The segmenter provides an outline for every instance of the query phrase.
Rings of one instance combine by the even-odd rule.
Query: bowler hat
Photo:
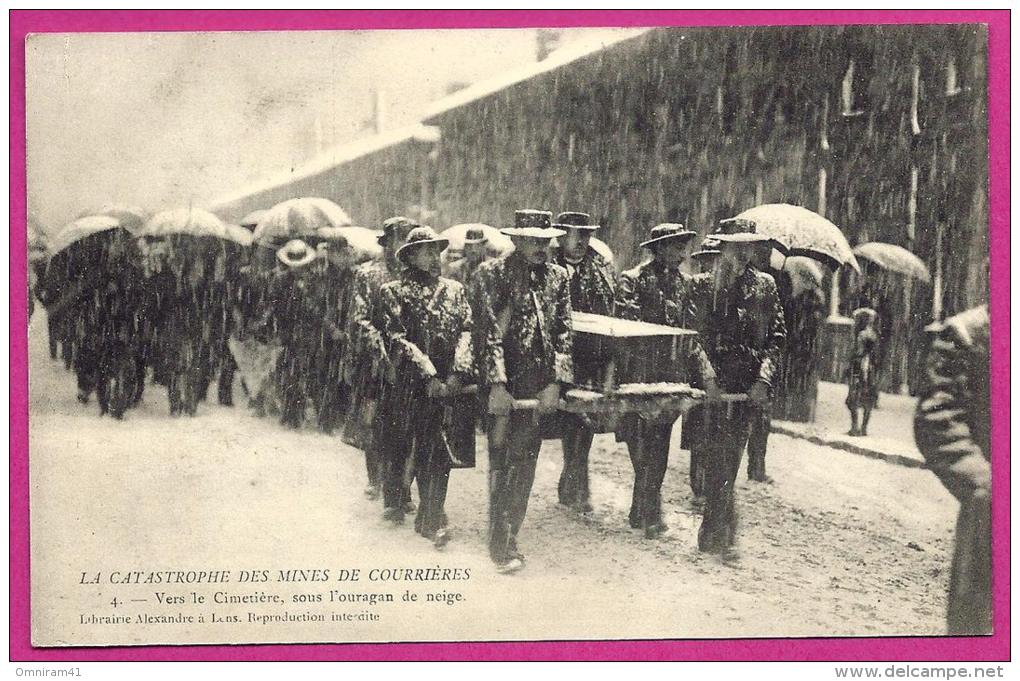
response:
[[[562,212],[557,216],[556,221],[560,227],[589,230],[594,231],[600,228],[600,225],[594,224],[591,215],[583,212],[569,211]]]
[[[683,224],[675,223],[662,223],[652,228],[648,240],[641,242],[640,246],[646,248],[659,245],[669,240],[674,240],[678,239],[689,240],[697,236],[696,232],[686,229]]]
[[[470,244],[484,243],[488,240],[484,231],[480,228],[470,228],[466,230],[465,235],[464,244]]]
[[[707,238],[702,241],[699,250],[691,254],[691,258],[702,259],[707,259],[721,254],[720,243],[718,240],[711,238]]]
[[[501,234],[513,237],[526,237],[550,239],[564,235],[566,231],[552,227],[552,212],[529,209],[515,210],[515,227],[500,229]]]
[[[708,237],[723,243],[752,244],[774,241],[770,237],[757,233],[757,227],[755,221],[745,218],[730,218],[720,221],[718,231]]]
[[[397,216],[386,219],[383,224],[383,233],[377,237],[377,242],[381,245],[385,245],[393,236],[399,232],[407,232],[420,226],[418,222],[412,219],[402,216]]]
[[[449,239],[442,237],[438,234],[429,226],[421,226],[411,230],[404,245],[399,248],[396,253],[396,258],[405,264],[407,264],[406,258],[416,249],[425,245],[436,244],[440,245],[444,250],[449,244]]]
[[[298,268],[307,265],[316,259],[317,255],[316,250],[300,239],[292,239],[277,250],[276,255],[278,260],[285,265],[292,268]]]

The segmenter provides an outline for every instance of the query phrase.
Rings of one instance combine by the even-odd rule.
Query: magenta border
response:
[[[15,661],[202,661],[289,660],[312,661],[353,660],[670,660],[1001,661],[1010,659],[1009,408],[1009,175],[1009,30],[1009,10],[832,10],[733,11],[597,10],[591,11],[481,10],[459,11],[81,11],[11,10],[10,15],[10,247],[10,660]],[[130,647],[43,649],[30,646],[29,517],[26,265],[25,76],[25,36],[33,32],[114,32],[135,31],[488,28],[549,26],[630,26],[797,25],[849,23],[878,24],[935,23],[987,23],[989,28],[989,185],[991,268],[992,372],[994,502],[995,636],[980,638],[929,637],[555,642],[354,644]]]

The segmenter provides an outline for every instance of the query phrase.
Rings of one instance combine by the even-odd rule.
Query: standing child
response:
[[[871,413],[877,401],[878,393],[878,377],[877,373],[879,353],[878,316],[874,309],[868,308],[859,308],[853,312],[854,334],[848,381],[848,393],[846,405],[850,411],[851,425],[849,436],[866,436]],[[862,410],[862,417],[859,425],[858,418],[858,410]]]

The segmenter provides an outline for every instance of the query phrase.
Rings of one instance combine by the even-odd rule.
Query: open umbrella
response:
[[[120,222],[120,226],[132,232],[139,230],[144,226],[148,216],[144,210],[138,207],[121,204],[107,203],[97,209],[84,212],[79,216],[82,217],[93,215],[108,216],[116,219]]]
[[[442,231],[441,236],[450,240],[449,248],[453,251],[463,251],[467,232],[472,229],[480,229],[484,234],[487,240],[487,249],[489,254],[496,257],[508,254],[513,250],[513,245],[509,237],[501,233],[494,227],[480,223],[465,223],[452,226]]]
[[[378,232],[367,228],[355,226],[346,226],[342,227],[330,227],[317,229],[317,236],[328,241],[342,241],[353,249],[355,256],[355,262],[361,262],[382,257],[383,251],[377,240]]]
[[[199,237],[214,237],[225,240],[234,240],[224,223],[212,213],[198,208],[186,208],[164,211],[156,214],[147,221],[142,229],[136,232],[136,236],[143,237],[162,237],[178,235],[183,235]]]
[[[914,253],[898,245],[880,242],[869,242],[860,245],[853,249],[854,254],[870,261],[884,269],[917,279],[926,283],[930,282],[930,274],[924,262]]]
[[[94,235],[103,233],[120,228],[120,222],[115,218],[107,216],[86,216],[78,219],[63,228],[52,241],[50,252],[52,258],[74,244]]]
[[[258,209],[247,214],[239,223],[240,226],[253,231],[258,224],[263,218],[267,212],[265,209]]]
[[[351,220],[347,213],[338,205],[327,199],[306,197],[288,200],[278,204],[267,211],[255,229],[254,240],[258,241],[299,238],[316,234],[317,230],[322,228],[350,226]]]
[[[833,223],[817,213],[802,207],[788,204],[764,204],[742,212],[736,217],[755,221],[758,233],[766,235],[780,243],[793,255],[804,255],[824,262],[837,268],[845,264],[860,272],[860,267],[849,244],[840,229]]]
[[[124,238],[129,245],[132,241],[130,232],[121,227],[119,220],[109,216],[87,216],[78,219],[63,228],[53,240],[43,282],[43,296],[50,314],[56,316],[60,314],[79,297],[81,293],[101,280],[101,268],[96,267],[102,263],[105,249],[119,237]]]
[[[30,213],[28,217],[27,226],[27,235],[28,257],[30,263],[44,262],[49,257],[49,241],[46,235],[46,231],[36,216]]]
[[[225,226],[228,239],[244,247],[251,246],[253,242],[252,232],[242,226],[227,223]]]

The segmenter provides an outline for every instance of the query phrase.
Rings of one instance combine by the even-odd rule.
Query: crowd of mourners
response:
[[[300,428],[308,421],[365,451],[369,495],[383,497],[385,519],[398,523],[415,511],[415,529],[442,547],[451,537],[444,503],[451,468],[474,466],[476,426],[488,432],[491,507],[490,552],[500,570],[512,572],[524,565],[518,542],[547,420],[569,386],[601,384],[606,358],[590,348],[573,348],[572,310],[697,330],[699,334],[682,356],[664,357],[676,380],[688,380],[714,398],[724,392],[747,395],[747,402],[729,402],[716,418],[705,418],[706,406],[690,419],[689,447],[696,452],[691,484],[705,499],[705,520],[698,542],[704,550],[724,552],[732,545],[735,526],[732,485],[755,413],[769,401],[785,333],[782,306],[774,280],[753,266],[772,249],[770,240],[755,233],[753,222],[735,220],[695,250],[696,233],[678,224],[656,225],[642,245],[649,257],[638,267],[618,274],[609,259],[590,246],[598,227],[587,214],[520,210],[504,233],[514,244],[509,255],[493,258],[483,229],[468,230],[459,260],[444,259],[448,238],[400,216],[385,221],[377,238],[383,255],[361,263],[342,237],[330,239],[311,234],[244,247],[232,241],[182,235],[136,238],[126,230],[113,230],[52,258],[36,290],[48,313],[50,354],[76,373],[79,402],[98,401],[100,412],[118,418],[143,401],[148,382],[165,387],[172,415],[192,415],[213,390],[220,404],[232,406],[236,382],[256,414],[278,418],[286,427]],[[616,431],[629,448],[636,474],[630,524],[652,538],[665,533],[660,494],[676,412],[627,416]],[[554,427],[563,441],[564,465],[559,487],[560,502],[584,514],[591,511],[587,461],[596,427],[585,416],[562,414]],[[751,478],[765,481],[763,446],[752,453]],[[680,267],[694,252],[706,273],[692,276]],[[412,503],[411,485],[418,487],[418,508]]]
[[[770,404],[798,382],[797,374],[817,353],[811,328],[823,315],[818,291],[791,291],[790,280],[769,272],[774,243],[746,219],[725,219],[707,239],[673,222],[654,226],[641,245],[646,258],[623,273],[591,241],[599,227],[587,213],[519,210],[502,234],[512,241],[513,249],[495,258],[485,230],[469,229],[451,260],[448,237],[405,217],[388,218],[377,235],[381,256],[365,257],[335,229],[243,245],[234,241],[181,235],[137,238],[126,230],[111,230],[52,257],[37,278],[36,294],[47,309],[50,355],[76,374],[79,402],[97,401],[101,413],[120,419],[156,384],[166,388],[171,415],[193,416],[215,386],[215,400],[230,407],[240,391],[252,411],[296,430],[310,424],[364,451],[368,497],[382,499],[384,519],[398,525],[413,513],[415,530],[441,548],[452,539],[445,504],[452,469],[474,467],[477,428],[488,436],[489,553],[499,573],[515,573],[526,564],[517,539],[525,518],[542,439],[561,439],[564,463],[557,490],[560,503],[583,515],[592,511],[588,458],[599,425],[589,416],[558,409],[569,388],[605,385],[608,357],[590,338],[572,332],[571,313],[589,313],[695,331],[687,342],[645,359],[657,382],[688,383],[703,396],[682,418],[682,444],[691,451],[690,484],[703,509],[698,548],[736,561],[735,483],[746,447],[750,480],[769,482],[764,468]],[[661,495],[678,410],[623,413],[612,428],[628,450],[635,473],[629,524],[652,540],[666,532]],[[864,434],[877,396],[878,320],[873,309],[857,311],[847,405],[853,417],[852,434]],[[798,320],[795,335],[787,339],[787,318]],[[801,361],[782,361],[794,346]]]

